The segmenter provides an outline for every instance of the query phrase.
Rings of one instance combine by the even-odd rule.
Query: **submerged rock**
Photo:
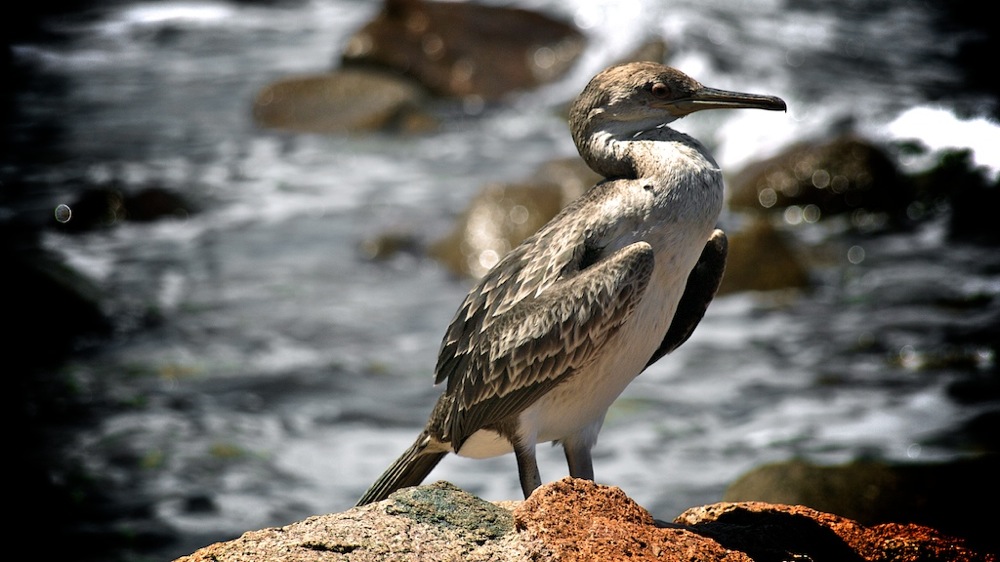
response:
[[[68,201],[66,207],[66,216],[54,226],[58,231],[68,233],[79,233],[119,226],[127,221],[136,222],[152,222],[165,219],[183,219],[200,212],[200,205],[178,191],[173,189],[154,185],[128,190],[118,182],[82,187],[72,201]]]
[[[325,133],[344,133],[370,131],[405,132],[423,132],[437,128],[436,120],[422,108],[424,93],[418,85],[409,80],[380,71],[351,69],[321,74],[285,78],[265,86],[254,99],[252,113],[256,125],[267,128],[296,132]]]
[[[930,209],[945,207],[949,210],[948,221],[948,233],[950,241],[994,245],[1000,243],[1000,221],[995,220],[995,210],[1000,207],[1000,174],[990,180],[988,169],[975,165],[970,149],[950,149],[938,154],[937,163],[929,169],[914,175],[913,179],[924,206]]]
[[[874,219],[871,215],[885,215],[890,222],[905,218],[907,208],[914,200],[915,192],[888,153],[877,145],[855,136],[841,136],[825,142],[801,142],[791,146],[775,157],[751,164],[733,176],[729,182],[731,189],[730,206],[733,210],[754,212],[782,211],[794,206],[813,221],[853,212],[856,226],[866,228],[871,222],[880,225],[886,221]]]
[[[738,229],[726,230],[730,249],[727,256],[725,275],[719,288],[719,294],[735,293],[746,291],[771,291],[789,289],[804,289],[810,287],[810,277],[808,267],[779,231],[774,228],[769,220],[757,218]]]
[[[602,178],[594,172],[578,157],[550,161],[534,173],[530,181],[511,183],[496,183],[485,185],[469,204],[448,235],[434,242],[429,249],[429,254],[442,263],[453,273],[460,276],[481,277],[503,256],[544,225],[566,205]]]
[[[386,0],[379,14],[350,38],[342,55],[343,66],[362,65],[388,69],[413,78],[438,96],[456,98],[475,96],[487,101],[496,100],[514,91],[527,90],[557,79],[566,73],[582,52],[586,39],[574,26],[539,13],[523,9],[466,2],[444,2],[420,0]]]

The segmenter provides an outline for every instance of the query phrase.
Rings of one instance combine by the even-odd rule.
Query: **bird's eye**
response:
[[[669,97],[671,90],[666,84],[662,83],[655,83],[650,86],[650,91],[654,97],[662,99]]]

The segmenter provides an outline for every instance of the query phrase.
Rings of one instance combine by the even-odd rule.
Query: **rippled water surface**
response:
[[[170,558],[253,529],[347,508],[416,435],[437,395],[431,372],[442,333],[472,281],[454,278],[432,261],[408,253],[380,263],[365,260],[358,245],[381,232],[405,232],[429,241],[442,234],[485,182],[525,179],[541,162],[575,153],[557,107],[573,96],[593,73],[653,35],[671,43],[671,63],[711,86],[780,95],[789,102],[789,113],[747,112],[692,116],[676,127],[709,143],[726,171],[772,154],[792,141],[829,135],[848,122],[878,140],[920,135],[932,148],[945,130],[977,131],[948,137],[976,148],[976,161],[997,169],[997,126],[954,116],[988,112],[990,102],[960,88],[964,77],[946,60],[957,38],[940,30],[933,10],[907,2],[849,2],[847,8],[778,1],[637,3],[546,1],[517,3],[576,22],[592,37],[585,56],[566,79],[493,110],[452,120],[440,132],[418,137],[285,135],[256,130],[248,117],[253,94],[274,78],[329,69],[350,33],[374,14],[376,3],[335,0],[240,5],[220,2],[121,3],[46,23],[66,41],[17,45],[16,59],[66,83],[65,89],[31,88],[18,94],[28,119],[59,124],[62,161],[29,172],[53,189],[18,210],[50,218],[56,205],[71,200],[78,182],[118,181],[127,190],[162,184],[202,203],[202,212],[180,219],[128,224],[85,235],[48,233],[44,243],[107,290],[106,306],[121,323],[118,338],[66,365],[82,391],[116,404],[93,425],[71,431],[65,451],[110,492],[152,506],[144,516],[117,520],[119,526],[151,522],[178,531],[181,538],[155,553]],[[869,238],[833,237],[812,291],[800,294],[733,294],[717,299],[691,341],[638,378],[611,410],[595,454],[598,481],[619,486],[659,517],[670,519],[688,506],[719,500],[728,482],[761,463],[799,457],[834,463],[862,457],[929,460],[965,454],[959,443],[944,438],[991,405],[958,403],[946,392],[949,384],[996,363],[983,344],[956,345],[964,326],[987,322],[1000,297],[1000,261],[994,249],[948,245],[938,222],[912,232]],[[492,500],[520,496],[513,457],[474,461],[450,456],[432,473]],[[971,357],[972,367],[929,366],[927,357],[949,345]],[[560,449],[540,448],[543,479],[554,480],[566,474]],[[794,229],[805,253],[832,235],[831,228]],[[939,120],[931,131],[907,125],[917,109]],[[146,326],[150,310],[161,320]]]

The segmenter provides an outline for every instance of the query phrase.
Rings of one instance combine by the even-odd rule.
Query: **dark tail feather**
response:
[[[443,452],[427,452],[428,437],[422,433],[415,442],[381,475],[356,504],[360,506],[383,500],[396,490],[407,487],[419,485],[447,453]]]

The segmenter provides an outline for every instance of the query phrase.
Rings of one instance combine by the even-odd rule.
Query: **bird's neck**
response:
[[[666,173],[675,174],[689,166],[691,171],[718,170],[718,165],[703,145],[696,139],[663,125],[646,128],[636,128],[616,130],[612,127],[596,129],[577,139],[580,155],[594,171],[607,178],[623,178],[634,179],[657,176]]]

